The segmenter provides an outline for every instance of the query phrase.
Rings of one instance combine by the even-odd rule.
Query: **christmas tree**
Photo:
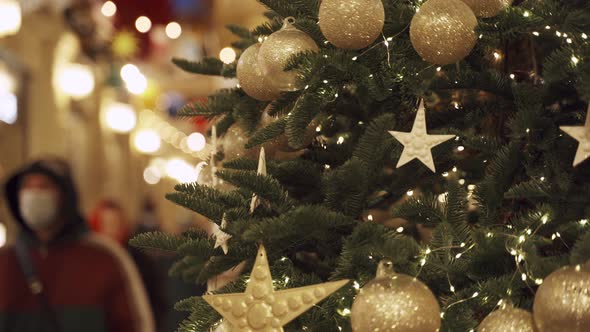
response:
[[[171,274],[202,285],[227,270],[243,271],[238,279],[206,296],[187,299],[175,307],[191,313],[178,331],[208,331],[215,328],[239,331],[435,331],[505,331],[531,331],[534,323],[540,331],[586,331],[590,326],[590,268],[585,264],[590,258],[590,162],[590,115],[586,115],[590,92],[590,9],[585,0],[461,0],[260,0],[268,9],[268,22],[251,31],[234,25],[228,28],[240,39],[232,45],[242,53],[237,63],[226,64],[212,57],[200,63],[175,59],[177,66],[190,73],[239,78],[239,85],[210,96],[207,103],[188,104],[181,112],[183,116],[205,116],[215,121],[215,134],[224,145],[211,159],[218,167],[211,184],[179,184],[167,198],[210,219],[217,227],[212,239],[197,230],[178,235],[155,233],[141,235],[132,241],[137,247],[169,250],[179,254]],[[302,300],[281,302],[285,294]]]

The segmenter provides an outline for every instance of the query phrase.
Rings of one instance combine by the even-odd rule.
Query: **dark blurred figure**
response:
[[[52,159],[38,161],[26,166],[11,177],[6,183],[5,193],[9,208],[20,228],[20,233],[14,248],[0,248],[0,332],[68,332],[72,331],[99,332],[154,332],[153,317],[148,305],[147,297],[136,269],[126,252],[110,240],[88,233],[86,225],[79,212],[78,199],[67,163],[61,160]]]
[[[128,242],[131,237],[130,228],[130,223],[124,210],[120,204],[113,200],[107,199],[100,202],[90,215],[88,219],[90,227],[93,231],[108,237],[116,241],[129,252],[138,269],[148,294],[150,305],[154,314],[157,331],[164,331],[163,327],[167,318],[169,309],[173,305],[166,300],[166,269],[159,263],[158,258],[148,252],[144,252],[132,247],[128,246]],[[149,227],[155,227],[149,231],[158,231],[157,220],[156,216],[143,220],[149,213],[143,210],[142,217],[138,223],[138,227],[142,229]],[[153,213],[153,205],[151,207]]]

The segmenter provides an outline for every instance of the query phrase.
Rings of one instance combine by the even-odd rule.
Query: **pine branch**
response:
[[[129,241],[129,243],[132,246],[143,249],[153,249],[165,251],[169,251],[176,252],[180,246],[186,243],[189,239],[181,237],[176,235],[168,234],[160,232],[150,232],[146,233],[139,234]]]

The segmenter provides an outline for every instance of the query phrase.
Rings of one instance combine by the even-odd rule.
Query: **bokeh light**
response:
[[[94,76],[91,69],[87,66],[79,64],[67,64],[58,73],[57,81],[60,88],[64,93],[73,98],[80,99],[88,96],[93,92],[95,85]]]
[[[157,132],[153,130],[146,129],[140,131],[136,133],[134,141],[135,146],[138,151],[145,153],[155,153],[160,149],[161,145],[161,139]]]
[[[116,4],[111,1],[106,1],[101,8],[101,12],[104,16],[109,17],[111,17],[115,15],[117,11],[117,7]]]
[[[148,17],[144,16],[139,16],[141,17],[138,17],[135,23],[135,26],[138,31],[142,33],[146,33],[150,30],[152,26],[152,22],[151,21]]]
[[[175,22],[170,22],[166,27],[166,35],[171,39],[178,39],[181,35],[182,33],[182,29],[179,23]]]
[[[137,119],[135,112],[131,105],[117,102],[113,102],[105,108],[105,121],[108,127],[112,130],[119,133],[128,133],[134,129],[136,125]]]
[[[195,132],[188,136],[187,142],[188,148],[192,151],[197,152],[201,151],[205,148],[206,144],[206,140],[205,136],[200,133]]]
[[[233,63],[236,59],[237,54],[236,53],[234,49],[230,47],[224,47],[220,52],[219,56],[221,61],[225,63],[225,64],[229,64]]]

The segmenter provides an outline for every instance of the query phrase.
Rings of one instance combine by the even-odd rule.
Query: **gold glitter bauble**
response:
[[[455,63],[464,58],[468,55],[476,44],[477,38],[475,31],[477,24],[477,19],[471,9],[465,3],[460,0],[429,0],[421,6],[419,12],[416,13],[412,20],[410,30],[411,41],[415,49],[424,60],[431,63],[439,65],[443,65]]]
[[[472,9],[476,16],[485,18],[494,17],[507,8],[512,4],[513,0],[461,0],[465,3]]]
[[[479,332],[535,332],[532,314],[527,311],[509,306],[504,309],[496,310],[489,315],[482,321],[477,330]]]
[[[383,29],[385,18],[385,13],[383,4],[381,0],[323,0],[319,10],[319,25],[322,32],[328,41],[339,48],[355,50],[365,48],[375,41],[379,36]]]
[[[572,267],[564,267],[552,273],[544,279],[536,294],[534,302],[533,311],[534,321],[539,332],[585,332],[590,331],[590,263],[586,263],[585,265]]]
[[[262,101],[270,101],[275,99],[280,95],[280,91],[275,89],[265,75],[263,75],[258,64],[258,56],[261,44],[254,44],[244,51],[239,60],[237,66],[237,77],[240,85],[246,94],[255,99]]]
[[[270,35],[260,48],[258,58],[258,63],[263,73],[273,85],[275,89],[282,91],[295,91],[303,88],[298,80],[296,71],[283,71],[289,61],[293,56],[303,52],[320,50],[314,40],[306,34],[293,26],[294,18],[287,18],[282,29]]]
[[[352,331],[359,332],[434,332],[439,330],[441,325],[440,308],[436,298],[427,286],[415,278],[407,275],[397,274],[392,271],[392,261],[380,261],[377,277],[368,283],[361,289],[354,302],[351,311]]]

